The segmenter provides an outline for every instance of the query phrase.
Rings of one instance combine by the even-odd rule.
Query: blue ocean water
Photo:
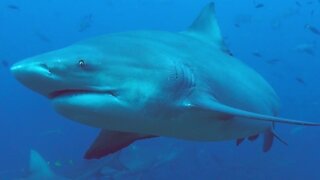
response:
[[[80,166],[90,173],[86,178],[106,179],[112,177],[101,171],[105,166],[111,166],[109,162],[104,164],[104,161],[84,162],[82,156],[100,130],[65,119],[54,112],[49,101],[19,84],[13,77],[9,70],[10,65],[24,58],[63,47],[82,39],[106,33],[135,30],[147,30],[180,31],[187,28],[206,4],[210,2],[205,0],[95,0],[69,1],[55,0],[30,1],[18,0],[1,0],[0,5],[0,112],[0,179],[15,179],[28,176],[29,150],[34,149],[44,157],[53,171],[61,176],[69,176],[65,171],[72,171],[72,174],[82,174],[84,170],[78,170]],[[285,0],[281,1],[251,0],[244,1],[216,0],[217,17],[222,33],[229,48],[233,54],[264,76],[277,92],[281,101],[281,116],[304,120],[320,121],[320,57],[320,32],[320,2],[316,0]],[[116,179],[315,179],[320,179],[318,164],[320,160],[319,150],[320,131],[319,127],[306,127],[283,125],[276,125],[277,133],[289,143],[287,147],[276,140],[271,151],[267,153],[261,152],[262,139],[252,142],[247,141],[237,147],[234,141],[201,143],[167,138],[152,139],[138,142],[122,152],[121,160],[129,170],[113,171],[111,176]]]

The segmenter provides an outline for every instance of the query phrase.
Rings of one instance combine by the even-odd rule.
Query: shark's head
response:
[[[101,53],[95,49],[82,46],[73,46],[32,57],[14,64],[11,68],[11,70],[16,78],[23,84],[29,88],[53,100],[60,97],[80,93],[86,93],[108,92],[112,94],[110,87],[102,87],[102,84],[98,78],[92,78],[93,74],[97,75],[102,68],[104,70]]]
[[[149,101],[155,100],[164,88],[168,88],[168,78],[173,75],[174,68],[165,62],[154,63],[149,59],[139,49],[135,48],[133,42],[122,42],[116,38],[105,39],[101,36],[99,39],[89,40],[58,50],[50,52],[23,60],[13,65],[11,70],[16,78],[23,84],[34,91],[39,93],[45,96],[52,101],[54,106],[57,111],[68,118],[99,127],[104,126],[108,123],[102,121],[100,117],[104,117],[104,121],[115,119],[120,123],[124,123],[120,119],[128,120],[128,117],[136,117],[141,114],[141,110],[148,104],[153,104]],[[104,46],[99,45],[103,39]]]

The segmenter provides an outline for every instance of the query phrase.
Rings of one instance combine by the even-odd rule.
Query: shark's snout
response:
[[[18,62],[11,67],[11,71],[15,76],[19,77],[21,75],[28,75],[38,73],[42,74],[44,73],[48,73],[49,71],[49,70],[45,64],[41,63],[34,63]]]
[[[49,88],[47,85],[49,80],[52,79],[52,74],[45,63],[23,61],[15,64],[11,67],[11,71],[15,78],[25,86],[41,94],[46,95],[47,95],[50,90],[47,89]]]
[[[45,64],[41,63],[36,63],[18,62],[11,67],[11,71],[16,78],[18,80],[22,83],[28,86],[29,82],[33,81],[36,82],[39,80],[44,78],[50,76],[50,71]]]

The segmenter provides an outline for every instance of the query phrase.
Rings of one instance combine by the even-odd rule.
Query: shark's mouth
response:
[[[47,96],[51,99],[53,99],[58,97],[67,96],[71,96],[85,94],[107,94],[112,96],[116,96],[116,93],[113,91],[108,90],[104,91],[85,90],[81,89],[63,89],[65,90],[60,90],[54,91]]]

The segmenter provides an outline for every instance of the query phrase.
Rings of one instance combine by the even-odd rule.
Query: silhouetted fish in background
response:
[[[233,20],[234,24],[234,26],[238,28],[242,26],[243,25],[247,25],[251,23],[252,23],[253,19],[252,15],[250,14],[239,14],[235,16]]]
[[[265,5],[261,3],[259,3],[255,5],[255,8],[259,9],[257,8],[261,8],[265,7]]]
[[[263,58],[262,57],[261,53],[257,52],[253,52],[252,55],[259,58]]]
[[[304,53],[309,55],[314,56],[317,54],[315,53],[316,47],[316,43],[314,42],[312,43],[306,43],[298,44],[294,49],[295,51]]]
[[[300,77],[296,77],[295,80],[299,83],[305,85],[306,84],[304,79]]]
[[[278,59],[274,58],[274,59],[267,60],[266,62],[271,65],[273,65],[278,63],[282,60]]]
[[[302,6],[300,2],[299,1],[295,1],[295,4],[299,7],[301,7]]]
[[[1,60],[1,64],[4,68],[8,68],[9,66],[9,62],[5,60]]]
[[[8,9],[19,11],[20,9],[20,7],[18,5],[10,4],[6,6],[8,7],[6,8],[10,8]]]
[[[51,43],[52,41],[48,36],[40,32],[36,31],[34,33],[37,38],[38,36],[39,40],[41,40],[43,42],[47,43]]]
[[[320,30],[314,26],[307,24],[305,26],[306,30],[307,29],[314,34],[320,36]]]
[[[79,32],[83,32],[92,26],[93,19],[93,15],[91,14],[87,14],[89,15],[84,16],[81,20],[79,27],[79,31],[78,29]]]

